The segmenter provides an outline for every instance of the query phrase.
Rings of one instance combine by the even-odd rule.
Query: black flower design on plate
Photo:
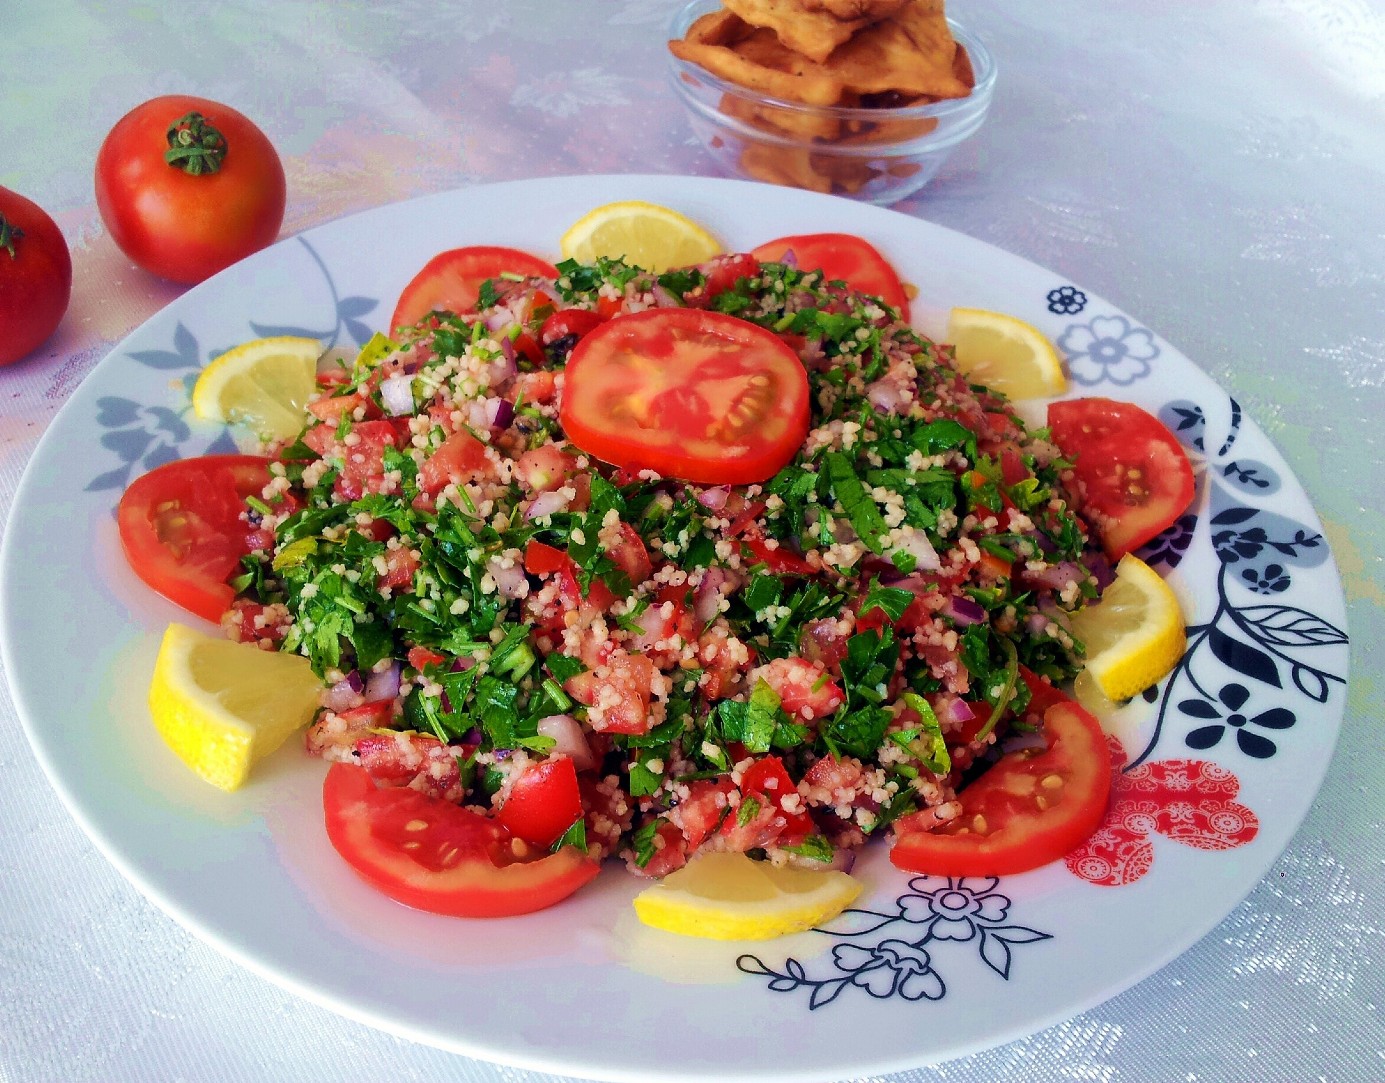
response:
[[[1199,727],[1186,735],[1187,746],[1201,750],[1212,748],[1222,740],[1228,730],[1235,734],[1235,740],[1242,753],[1257,759],[1268,759],[1278,751],[1275,742],[1247,727],[1258,727],[1275,731],[1289,729],[1297,722],[1294,713],[1286,708],[1273,707],[1250,716],[1244,711],[1250,699],[1250,691],[1239,683],[1227,683],[1217,694],[1218,704],[1207,700],[1184,700],[1178,706],[1189,717],[1209,720],[1209,724]]]

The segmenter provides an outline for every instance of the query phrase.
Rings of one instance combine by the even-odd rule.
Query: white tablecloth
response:
[[[1353,674],[1339,747],[1314,810],[1265,880],[1193,950],[1125,993],[1055,1028],[982,1054],[901,1074],[898,1081],[1363,1081],[1385,1078],[1385,832],[1382,828],[1385,604],[1382,414],[1385,382],[1385,6],[1366,0],[1087,4],[1066,0],[954,1],[948,9],[989,44],[1002,72],[990,121],[926,190],[897,209],[973,235],[1041,263],[1138,315],[1211,373],[1282,450],[1324,520],[1349,600]],[[45,205],[66,232],[76,265],[72,306],[57,336],[29,360],[0,372],[0,516],[7,516],[22,469],[47,423],[92,366],[124,335],[182,291],[131,268],[104,233],[94,207],[91,166],[104,133],[130,107],[159,93],[190,92],[233,104],[259,122],[283,154],[290,183],[285,235],[349,212],[410,196],[488,180],[600,172],[713,173],[665,81],[663,51],[670,0],[597,0],[348,4],[227,0],[217,3],[0,3],[0,182]],[[394,1038],[305,1002],[219,956],[143,899],[87,841],[42,776],[5,688],[0,694],[0,1081],[450,1080],[539,1082],[550,1077],[487,1065]],[[55,679],[83,679],[79,660],[59,659]]]

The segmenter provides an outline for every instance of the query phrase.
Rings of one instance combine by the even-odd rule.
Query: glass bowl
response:
[[[935,176],[954,149],[980,128],[988,112],[996,79],[995,63],[989,51],[962,27],[948,18],[954,39],[966,49],[976,82],[968,97],[897,107],[854,107],[816,106],[769,96],[721,78],[668,52],[672,84],[688,112],[691,128],[724,173],[733,176],[842,195],[880,205],[892,204],[918,191]],[[721,7],[719,0],[696,0],[679,11],[669,31],[672,38],[683,38],[694,20]]]

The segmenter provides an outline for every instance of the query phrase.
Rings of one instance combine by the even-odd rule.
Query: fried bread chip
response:
[[[814,61],[823,62],[839,46],[848,41],[855,32],[898,10],[906,0],[736,0],[723,0],[724,6],[750,25],[772,30],[785,47]],[[856,8],[855,15],[847,13]]]
[[[783,47],[772,32],[747,27],[745,36],[735,37],[733,31],[723,28],[718,29],[728,44],[714,44],[709,41],[685,39],[669,41],[669,49],[682,60],[697,64],[722,79],[785,100],[820,106],[837,104],[842,97],[845,88],[839,79],[802,56]]]
[[[909,0],[797,0],[804,12],[823,12],[839,20],[846,21],[861,19],[867,22],[873,22],[892,15]]]
[[[971,82],[959,78],[956,70],[958,47],[947,24],[941,0],[915,0],[891,17],[864,28],[833,53],[822,67],[839,80],[848,91],[863,95],[892,92],[907,96],[921,95],[939,99],[966,97],[971,91]]]

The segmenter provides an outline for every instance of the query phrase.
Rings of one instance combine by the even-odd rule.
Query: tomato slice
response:
[[[1054,440],[1066,457],[1075,462],[1075,471],[1085,488],[1084,506],[1092,517],[1107,557],[1114,561],[1163,532],[1190,505],[1194,495],[1194,478],[1191,463],[1175,437],[1159,420],[1138,406],[1103,398],[1088,398],[1051,403],[1046,417]]]
[[[892,863],[906,871],[951,876],[998,876],[1026,871],[1058,859],[1090,837],[1104,819],[1111,786],[1111,772],[1105,737],[1096,718],[1066,697],[1048,706],[1043,716],[1047,749],[1009,752],[958,795],[964,810],[958,818],[933,831],[914,827],[909,816],[903,817],[896,824],[897,841],[890,855]]]
[[[571,846],[532,860],[519,857],[516,850],[528,850],[502,824],[476,812],[406,787],[377,787],[364,767],[334,762],[324,781],[323,802],[328,837],[336,850],[361,877],[388,896],[417,909],[451,916],[490,917],[530,913],[558,903],[597,876],[600,867]]]
[[[251,456],[221,455],[176,460],[162,465],[136,479],[123,493],[116,516],[124,554],[135,572],[148,586],[183,608],[212,622],[219,621],[234,599],[234,591],[227,581],[240,568],[240,558],[249,552],[250,525],[242,519],[247,495],[259,495],[269,481],[269,459]]]
[[[719,313],[689,309],[653,309],[614,318],[588,333],[574,348],[567,367],[560,419],[569,441],[598,459],[630,471],[653,470],[666,477],[709,484],[743,484],[767,480],[795,455],[809,428],[809,393],[806,373],[797,355],[774,334],[749,322]]]
[[[509,273],[529,277],[555,278],[558,272],[552,264],[518,249],[494,246],[471,246],[444,251],[435,256],[411,279],[402,292],[390,322],[391,330],[412,326],[434,311],[441,310],[456,313],[469,312],[475,308],[482,282]]]
[[[844,280],[853,290],[878,297],[899,310],[902,318],[907,322],[910,316],[908,295],[897,273],[889,262],[873,245],[858,236],[838,233],[821,233],[783,237],[764,243],[751,253],[761,262],[781,262],[786,253],[792,252],[797,267],[803,271],[820,269],[828,280]]]

